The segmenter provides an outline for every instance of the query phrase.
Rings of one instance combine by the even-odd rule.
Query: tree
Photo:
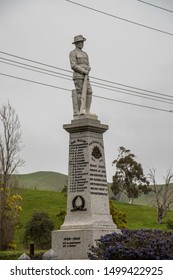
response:
[[[21,198],[20,196],[16,195],[15,191],[16,187],[16,179],[13,177],[17,170],[17,168],[23,164],[23,160],[19,158],[19,154],[22,148],[21,145],[21,129],[19,120],[18,116],[12,107],[9,103],[1,106],[0,111],[0,249],[7,249],[14,236],[15,228],[17,226],[19,214],[21,210],[20,204]]]
[[[63,188],[61,192],[65,194],[66,195],[67,195],[68,187],[68,181],[66,180]]]
[[[111,188],[114,195],[121,195],[125,193],[127,195],[130,204],[133,203],[134,198],[138,198],[142,193],[147,194],[152,190],[149,187],[149,183],[143,172],[143,170],[142,165],[135,160],[135,155],[130,152],[131,151],[121,146],[118,151],[119,151],[119,154],[117,159],[112,162],[114,163],[116,167],[116,171],[114,176],[113,177],[113,182]]]
[[[26,224],[24,236],[24,244],[27,245],[30,241],[34,241],[37,248],[38,249],[49,249],[51,246],[51,231],[53,230],[54,226],[52,220],[51,220],[46,212],[35,211],[32,215],[30,219]]]
[[[155,196],[154,203],[157,208],[157,220],[158,224],[161,224],[164,217],[166,217],[167,214],[170,209],[171,205],[173,205],[173,185],[170,183],[173,182],[173,174],[171,170],[169,169],[164,180],[164,184],[160,185],[159,186],[156,182],[156,169],[151,169],[149,170],[149,174],[148,176],[151,183],[153,185],[152,190]]]

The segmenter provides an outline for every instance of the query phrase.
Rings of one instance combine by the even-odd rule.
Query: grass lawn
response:
[[[139,205],[130,205],[125,203],[121,203],[114,201],[115,206],[120,210],[125,212],[127,216],[127,225],[128,229],[139,229],[143,228],[154,229],[166,229],[166,220],[169,218],[173,220],[173,211],[171,211],[168,213],[166,218],[164,219],[162,224],[160,225],[157,224],[157,209],[152,207],[145,206]]]
[[[62,193],[52,191],[48,191],[27,189],[20,189],[19,192],[23,199],[22,204],[22,211],[20,216],[20,220],[22,224],[22,227],[16,231],[14,241],[17,245],[15,251],[0,252],[0,259],[14,259],[19,257],[23,252],[23,246],[22,241],[26,222],[29,220],[32,214],[36,210],[43,211],[47,212],[54,223],[55,229],[59,229],[60,225],[62,224],[62,220],[59,220],[56,216],[57,213],[62,210],[66,210],[66,195]],[[112,201],[118,209],[126,213],[127,217],[128,225],[127,223],[128,229],[139,229],[143,228],[154,229],[161,229],[166,230],[166,220],[169,218],[173,220],[173,213],[171,210],[168,214],[161,225],[157,225],[157,209],[152,207],[145,206],[139,205],[130,205],[126,203],[121,203],[116,201]],[[2,257],[4,253],[4,258]]]

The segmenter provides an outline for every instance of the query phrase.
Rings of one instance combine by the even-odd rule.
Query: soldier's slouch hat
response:
[[[74,44],[81,41],[86,41],[86,37],[85,39],[82,35],[78,35],[74,37],[74,42],[71,43]]]

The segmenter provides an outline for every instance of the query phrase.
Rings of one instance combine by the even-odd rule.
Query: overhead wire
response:
[[[111,84],[106,84],[98,82],[92,81],[91,82],[92,86],[93,86],[108,90],[115,92],[126,94],[133,96],[147,99],[170,104],[173,104],[173,103],[169,101],[173,101],[173,96],[160,93],[147,90],[122,84],[94,77],[90,77],[98,81],[103,81]],[[44,68],[34,66],[30,64],[23,63],[18,61],[9,59],[2,57],[0,57],[0,62],[3,63],[13,66],[40,73],[56,77],[61,78],[68,80],[71,80],[71,75],[69,75]],[[56,66],[54,66],[26,58],[12,54],[6,52],[0,51],[0,53],[17,58],[34,63],[48,67],[60,70],[62,70],[71,74],[73,72]],[[45,84],[39,82],[33,81],[35,83],[41,84],[49,86],[56,88],[59,88],[59,87],[54,86]],[[113,99],[107,97],[103,97],[103,99],[111,100]],[[127,89],[128,88],[135,89],[141,92]],[[156,96],[150,94],[146,94],[147,91],[149,93],[154,93]],[[27,79],[22,78],[18,78],[22,79],[26,81],[30,81]],[[113,85],[120,85],[121,87],[121,88]],[[126,88],[122,88],[122,86],[123,86],[128,87]],[[15,76],[9,75],[10,77],[14,77]],[[171,97],[171,99],[166,97],[165,96]],[[60,89],[64,89],[62,88],[60,86]],[[144,93],[140,91],[142,91],[146,92]],[[102,98],[101,96],[98,98]]]
[[[160,100],[157,98],[148,97],[141,95],[140,96],[137,94],[130,93],[120,89],[119,90],[113,89],[107,87],[101,86],[96,85],[91,82],[92,86],[97,87],[103,89],[105,89],[111,91],[125,94],[129,96],[129,95],[132,96],[145,99],[154,101],[168,104],[173,104],[173,102],[168,101]]]
[[[172,98],[168,98],[164,96],[166,95],[157,96],[151,95],[153,94],[147,94],[145,91],[145,93],[133,90],[126,89],[115,86],[105,84],[96,82],[91,81],[93,82],[90,83],[93,83],[97,85],[105,86],[108,88],[106,89],[112,90],[114,91],[115,89],[122,92],[123,91],[127,92],[130,96],[132,92],[133,93],[137,93],[136,94],[135,96],[140,97],[145,96],[146,98],[149,97],[154,97],[156,101],[157,100],[160,100],[158,99],[164,100],[173,101],[173,96],[168,96]],[[165,97],[162,97],[163,96]]]
[[[2,51],[0,51],[0,53],[13,57],[18,58],[22,60],[23,60],[34,63],[38,64],[52,68],[67,72],[71,73],[73,71],[67,70],[66,70],[62,68],[55,66],[51,65],[41,62],[39,62],[35,60],[33,60],[19,56],[6,52]]]
[[[92,78],[100,81],[107,82],[111,84],[115,84],[121,86],[133,89],[145,92],[155,94],[155,95],[166,96],[172,98],[173,98],[173,96],[171,95],[170,95],[163,93],[158,92],[145,89],[137,87],[131,86],[124,84],[111,81],[110,81],[103,79],[98,78],[90,76]]]
[[[139,0],[136,1],[143,3],[147,5],[149,5],[156,8],[169,12],[173,13],[173,10],[167,9],[163,7],[150,3],[145,1]]]
[[[71,90],[66,88],[52,85],[36,81],[29,79],[23,78],[16,76],[3,73],[0,73],[0,75],[5,76],[7,77],[16,79],[28,82],[34,83],[40,85],[41,85],[49,87],[63,90],[71,92]]]
[[[32,71],[43,74],[59,78],[67,80],[71,80],[72,79],[68,78],[58,75],[52,74],[38,70],[22,66],[11,63],[10,63],[3,61],[0,60],[0,63],[2,63],[16,67],[23,69],[29,70]]]
[[[161,108],[148,106],[135,103],[119,100],[106,97],[95,95],[92,96],[98,98],[111,101],[125,104],[139,107],[146,108],[159,111],[170,113],[173,113],[173,110],[168,110]],[[0,73],[0,75],[11,78],[21,80],[23,81],[32,83],[40,85],[45,86],[62,90],[66,91],[71,92],[71,90],[63,87],[55,86],[53,85],[40,82],[29,79],[23,78],[16,76],[3,73]]]
[[[173,101],[173,99],[161,97],[156,97],[156,96],[131,90],[129,90],[117,87],[110,85],[105,84],[97,82],[91,81],[92,86],[108,90],[114,92],[116,92],[125,94],[136,97],[146,99],[155,101],[169,104],[173,104],[173,102],[169,102],[172,101]],[[14,64],[14,61],[15,63],[19,63],[15,61],[13,60],[10,60],[0,57],[0,63],[2,63],[16,67],[27,70],[32,71],[39,73],[44,74],[55,77],[71,81],[71,77],[70,75],[66,75],[52,71],[49,72],[58,73],[56,74],[57,75],[51,73],[45,71],[49,71],[45,69],[44,68],[34,67],[34,69],[32,69],[32,66],[28,64],[26,64],[20,63],[20,65]],[[5,60],[5,61],[1,61],[1,59]],[[27,66],[31,67],[31,68],[25,67]],[[11,61],[10,62],[6,62],[6,59],[7,61]],[[21,64],[24,65],[25,66],[21,66]],[[39,71],[42,70],[43,69],[44,71]],[[58,76],[57,74],[61,74],[59,75]],[[12,62],[13,62],[13,63],[9,63]],[[41,69],[39,70],[36,69]],[[62,76],[64,75],[65,77]]]
[[[74,1],[69,0],[65,0],[65,1],[75,5],[77,5],[84,8],[88,9],[101,14],[115,18],[119,20],[121,20],[132,24],[145,28],[155,31],[169,35],[173,36],[173,33],[172,33],[159,29],[146,25],[130,20],[114,15],[97,9],[81,4]]]
[[[0,59],[11,62],[16,63],[20,65],[28,66],[35,69],[42,70],[55,74],[64,75],[62,76],[72,77],[68,75],[67,74],[63,74],[59,72],[51,71],[53,70],[48,70],[44,68],[39,68],[41,67],[34,66],[27,64],[16,61],[13,60],[0,57]]]
[[[140,91],[139,94],[141,94],[141,91],[154,94],[156,95],[163,96],[164,100],[167,97],[172,99],[173,97],[172,95],[170,95],[163,93],[158,92],[145,89],[137,87],[131,86],[125,84],[119,83],[112,81],[107,80],[96,77],[90,76],[90,78],[98,81],[105,82],[112,85],[117,85],[123,87],[132,89]],[[48,64],[47,64],[26,58],[12,54],[6,52],[0,51],[0,53],[13,57],[19,58],[19,59],[27,61],[41,65],[47,66],[51,68],[57,69],[72,74],[72,71],[62,68]],[[20,62],[9,60],[5,58],[2,59],[8,61],[9,61],[17,63],[21,65],[29,66],[30,67],[48,72],[55,74],[59,74],[63,76],[71,77],[70,75],[64,74],[58,72],[52,71],[47,69],[34,66],[28,64],[24,64]],[[130,91],[129,89],[125,89],[125,90]],[[108,85],[106,85],[110,87],[112,86]]]
[[[135,106],[139,107],[146,108],[154,110],[166,112],[171,113],[173,113],[173,110],[167,110],[155,107],[148,106],[134,103],[125,101],[122,101],[110,98],[98,96],[95,95],[95,97],[107,100],[121,103]]]

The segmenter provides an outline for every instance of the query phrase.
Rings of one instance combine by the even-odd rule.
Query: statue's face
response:
[[[78,48],[82,49],[84,45],[84,42],[82,41],[78,41],[80,42],[76,42],[75,44]]]

